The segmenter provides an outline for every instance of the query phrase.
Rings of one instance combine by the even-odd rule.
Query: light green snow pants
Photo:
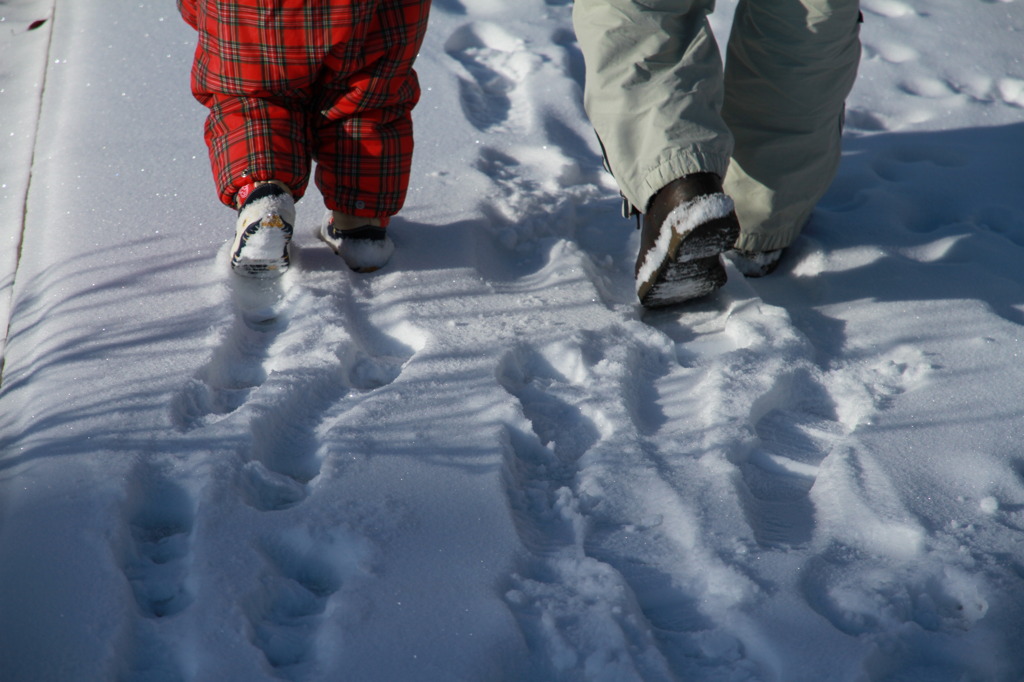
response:
[[[709,171],[724,176],[726,191],[733,197],[742,229],[737,248],[764,251],[787,247],[799,233],[835,175],[840,155],[841,127],[845,101],[853,85],[860,57],[858,0],[738,0],[724,68],[707,17],[714,8],[715,0],[574,0],[574,25],[586,64],[585,107],[603,147],[609,167],[629,203],[644,212],[655,192],[675,179],[694,172]]]

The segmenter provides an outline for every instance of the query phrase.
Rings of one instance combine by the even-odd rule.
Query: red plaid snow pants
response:
[[[182,16],[199,34],[192,72],[192,94],[210,110],[204,131],[220,200],[233,208],[236,190],[254,181],[277,180],[288,184],[297,200],[305,193],[313,160],[317,165],[315,180],[329,208],[357,216],[387,219],[402,207],[408,185],[413,145],[411,112],[421,94],[413,65],[426,29],[430,0],[177,0]]]

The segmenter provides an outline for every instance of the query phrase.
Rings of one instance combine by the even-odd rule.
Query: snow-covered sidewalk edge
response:
[[[0,156],[6,162],[0,166],[0,214],[8,218],[0,224],[0,331],[0,384],[11,310],[12,300],[23,235],[27,197],[47,70],[56,0],[23,0],[4,5],[0,21],[0,50],[4,55],[5,69],[0,75],[0,107],[7,128],[0,137]]]

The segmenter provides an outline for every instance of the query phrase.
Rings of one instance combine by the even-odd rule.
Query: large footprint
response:
[[[525,128],[525,119],[529,114],[529,103],[514,96],[521,83],[536,69],[540,59],[527,50],[524,42],[496,24],[485,22],[466,24],[455,31],[446,42],[445,49],[450,56],[462,64],[469,78],[459,76],[460,102],[465,118],[478,130],[485,131],[508,125],[514,128]]]
[[[799,398],[791,404],[781,404],[760,417],[754,425],[757,442],[747,459],[739,465],[744,488],[740,495],[750,526],[758,543],[768,547],[800,547],[810,544],[815,530],[815,508],[808,495],[816,479],[821,462],[829,453],[835,442],[842,438],[842,427],[827,413],[829,401],[826,394],[809,378],[791,379],[800,384],[790,391],[799,391]]]
[[[702,608],[703,600],[733,599],[746,591],[743,579],[712,558],[691,531],[695,519],[683,493],[672,486],[680,465],[670,464],[645,434],[656,434],[662,419],[647,386],[669,367],[665,356],[633,336],[644,329],[619,329],[579,333],[570,339],[539,346],[521,346],[506,357],[497,375],[504,388],[519,400],[529,430],[510,423],[506,471],[507,491],[519,534],[532,559],[514,578],[507,599],[531,645],[535,661],[553,679],[586,679],[589,661],[607,662],[609,679],[638,680],[687,679],[699,673],[692,658],[684,654],[710,644],[713,628]],[[738,653],[739,641],[724,633],[713,634],[718,651],[708,655],[742,679],[744,674],[757,674],[757,664]],[[729,584],[729,596],[718,594],[718,584]]]

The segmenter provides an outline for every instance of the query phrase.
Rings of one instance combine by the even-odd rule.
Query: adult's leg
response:
[[[723,116],[735,138],[735,149],[725,184],[726,192],[733,197],[742,229],[737,248],[756,253],[785,248],[795,239],[834,177],[839,164],[842,118],[846,99],[854,83],[860,56],[858,0],[739,0],[727,53]]]
[[[714,8],[714,0],[576,0],[573,15],[576,32],[586,64],[585,108],[602,144],[610,169],[629,203],[644,213],[654,195],[672,181],[692,173],[709,172],[724,176],[732,150],[732,137],[720,115],[723,93],[722,60],[706,17]]]

